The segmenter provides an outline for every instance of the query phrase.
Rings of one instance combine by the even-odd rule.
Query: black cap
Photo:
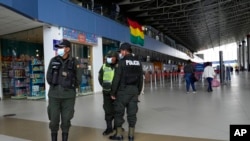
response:
[[[67,47],[71,48],[71,44],[68,40],[64,39],[62,40],[61,40],[59,44],[55,45],[55,47],[60,48]]]
[[[128,43],[122,43],[119,49],[120,50],[126,50],[131,53],[132,53],[132,49],[130,44]]]

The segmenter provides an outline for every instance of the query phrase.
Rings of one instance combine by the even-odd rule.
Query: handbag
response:
[[[198,80],[198,79],[195,75],[195,73],[192,73],[190,77],[191,81],[193,82],[197,82]]]
[[[212,87],[219,87],[220,85],[220,83],[218,79],[216,78],[215,77],[212,81]]]

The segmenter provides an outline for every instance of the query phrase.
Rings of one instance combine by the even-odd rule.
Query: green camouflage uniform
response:
[[[141,63],[138,59],[130,54],[129,54],[119,61],[119,62],[115,72],[115,76],[112,85],[112,90],[111,95],[115,96],[116,98],[115,103],[114,101],[115,109],[115,125],[120,128],[124,122],[125,120],[123,119],[125,111],[125,108],[127,111],[127,120],[129,124],[129,127],[134,128],[137,120],[136,113],[137,115],[138,108],[137,103],[138,105],[138,95],[139,95],[142,88],[143,82],[143,73]]]
[[[50,121],[49,126],[51,130],[52,133],[57,133],[59,129],[59,125],[61,120],[61,128],[63,133],[68,133],[70,128],[71,124],[70,120],[73,118],[74,112],[74,108],[76,96],[76,88],[77,88],[81,78],[81,74],[78,68],[78,63],[75,58],[69,57],[65,60],[61,57],[59,56],[55,56],[57,57],[52,58],[49,65],[46,78],[50,86],[48,94],[49,99],[49,103],[47,108],[48,116]]]

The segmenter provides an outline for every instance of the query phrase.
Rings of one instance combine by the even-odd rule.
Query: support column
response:
[[[225,67],[223,63],[223,52],[221,51],[219,51],[219,56],[220,70],[220,81],[222,85],[224,82],[224,78],[225,74],[224,76],[225,68]]]
[[[248,34],[247,37],[247,46],[246,47],[247,51],[247,55],[246,53],[247,57],[247,70],[250,71],[250,56],[249,51],[250,53],[249,49],[250,51],[250,34]]]
[[[242,40],[242,61],[243,69],[242,67],[243,70],[241,71],[244,71],[246,67],[246,64],[245,61],[246,63],[245,50],[246,47],[245,42],[246,44],[245,40]]]
[[[44,26],[43,28],[43,32],[44,54],[44,63],[45,77],[47,72],[47,71],[50,61],[50,59],[54,57],[56,54],[53,46],[53,40],[60,40],[64,37],[62,36],[63,31],[61,27],[51,26]],[[46,94],[46,100],[48,100],[48,93],[49,89],[49,85],[46,80],[45,82]]]
[[[240,70],[240,68],[242,63],[241,62],[242,58],[241,60],[242,57],[241,53],[242,51],[241,52],[242,48],[242,47],[241,43],[239,43],[238,54],[238,66]]]

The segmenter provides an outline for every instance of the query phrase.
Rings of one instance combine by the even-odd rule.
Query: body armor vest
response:
[[[48,83],[54,85],[60,85],[65,88],[75,88],[76,86],[76,73],[75,62],[73,58],[68,59],[64,61],[61,59],[57,57],[56,58],[52,60],[51,65],[52,70],[49,72],[51,73],[48,78]]]
[[[104,91],[111,91],[111,87],[114,76],[114,69],[113,69],[105,64],[102,66],[103,72],[103,82],[102,86]]]
[[[128,85],[135,85],[139,83],[139,80],[142,73],[141,69],[141,65],[140,61],[131,56],[128,56],[130,57],[124,59],[124,69],[123,73],[124,72],[122,77],[124,78],[121,80],[125,81],[121,83],[123,84]]]

